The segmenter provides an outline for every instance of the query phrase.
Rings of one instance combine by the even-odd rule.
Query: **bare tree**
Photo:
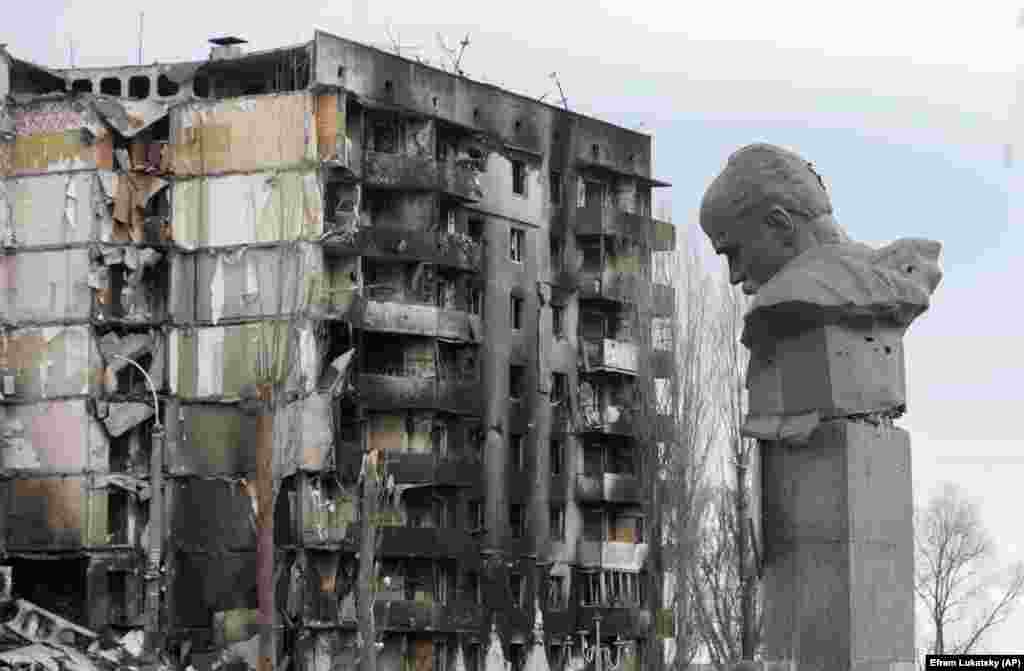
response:
[[[693,606],[693,625],[699,631],[704,650],[713,663],[720,665],[757,657],[761,635],[761,610],[759,604],[759,570],[753,530],[755,484],[752,477],[756,467],[757,447],[755,442],[742,436],[741,429],[746,413],[745,374],[749,355],[740,340],[747,300],[722,277],[717,284],[707,328],[711,331],[707,370],[704,374],[704,390],[714,407],[716,426],[714,437],[725,467],[718,473],[699,522],[700,536],[690,577]]]
[[[735,554],[732,558],[736,566],[739,595],[739,650],[741,659],[753,660],[761,639],[757,600],[758,578],[753,544],[751,499],[755,484],[751,480],[757,448],[756,441],[742,437],[741,430],[747,410],[746,403],[745,378],[749,354],[740,341],[748,301],[738,288],[730,286],[723,274],[721,324],[722,328],[721,347],[721,388],[725,396],[721,405],[723,425],[733,472],[733,489],[734,523],[729,532],[734,538]]]
[[[696,656],[702,640],[693,609],[697,603],[692,592],[694,563],[709,491],[705,483],[708,463],[717,434],[710,382],[713,376],[715,350],[713,322],[714,312],[712,283],[701,261],[696,230],[683,232],[680,248],[675,251],[655,254],[654,281],[672,286],[676,292],[676,315],[667,333],[655,334],[655,349],[670,349],[674,355],[676,367],[675,388],[666,400],[672,405],[659,411],[669,415],[673,440],[658,451],[659,482],[662,486],[661,507],[663,511],[664,571],[669,576],[666,599],[673,621],[676,668],[686,668]],[[655,332],[665,325],[654,323]]]
[[[926,506],[915,511],[916,572],[915,581],[916,592],[927,614],[931,632],[928,648],[933,654],[951,653],[964,654],[976,651],[984,637],[1007,618],[1024,591],[1024,563],[1015,563],[1002,578],[990,568],[996,556],[991,540],[983,525],[977,503],[968,499],[962,489],[952,482],[944,482],[937,489]]]

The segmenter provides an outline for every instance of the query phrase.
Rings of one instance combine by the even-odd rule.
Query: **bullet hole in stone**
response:
[[[911,265],[907,265],[909,266],[906,266],[906,271],[907,273],[911,273],[915,270],[915,266]]]
[[[884,349],[886,354],[891,354],[892,352],[892,348],[888,345],[884,347]]]
[[[874,337],[868,336],[866,336],[865,339],[868,342],[874,342]]]

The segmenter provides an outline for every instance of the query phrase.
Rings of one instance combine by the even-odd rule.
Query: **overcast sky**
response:
[[[981,501],[985,521],[998,542],[1002,560],[1024,559],[1019,490],[1024,486],[1024,452],[1015,413],[1024,413],[1021,295],[1024,266],[1019,200],[1011,200],[1011,183],[1020,195],[1024,158],[1020,122],[1013,122],[1023,32],[1016,27],[1019,4],[1000,0],[966,3],[890,1],[832,2],[592,2],[416,2],[389,0],[292,1],[269,4],[184,0],[128,3],[33,0],[5,13],[0,38],[15,56],[54,66],[67,66],[72,41],[77,65],[127,64],[138,58],[139,11],[143,11],[144,61],[205,59],[208,37],[230,34],[246,38],[256,50],[309,40],[316,27],[364,42],[388,44],[388,24],[407,52],[438,62],[437,31],[453,42],[471,36],[462,67],[470,76],[556,101],[550,73],[557,71],[573,109],[655,134],[655,175],[674,184],[660,193],[680,226],[693,223],[703,190],[733,149],[757,140],[794,148],[813,162],[829,186],[840,221],[856,239],[877,243],[913,236],[941,240],[945,275],[929,312],[913,325],[906,341],[910,412],[900,423],[912,433],[915,483],[921,497],[942,479],[955,480]],[[992,652],[1019,652],[1024,646],[1024,609],[988,640]],[[1003,148],[1016,141],[1018,166],[1007,167]]]

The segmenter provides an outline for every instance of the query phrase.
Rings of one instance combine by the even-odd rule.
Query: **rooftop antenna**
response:
[[[569,109],[569,105],[562,86],[558,77],[557,72],[553,72],[548,76],[553,79],[558,87],[559,92],[561,99],[563,107],[567,110]]]
[[[144,12],[140,11],[139,16],[139,25],[138,48],[138,64],[142,66],[143,60],[143,28]]]

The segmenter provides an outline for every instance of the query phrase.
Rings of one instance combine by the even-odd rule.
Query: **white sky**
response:
[[[419,3],[393,0],[290,1],[282,4],[138,1],[128,13],[116,2],[71,3],[37,0],[5,13],[0,36],[15,56],[55,66],[67,66],[69,37],[74,39],[78,65],[122,64],[136,61],[139,11],[145,11],[145,61],[206,58],[206,38],[228,33],[248,38],[254,50],[309,40],[315,27],[366,42],[385,44],[388,22],[405,45],[419,45],[422,56],[437,62],[436,31],[455,42],[468,32],[472,41],[462,64],[467,73],[533,95],[557,99],[548,74],[557,70],[574,109],[633,127],[640,123],[656,132],[656,174],[675,184],[668,196],[677,221],[689,220],[705,186],[736,146],[721,146],[714,158],[687,165],[691,141],[662,131],[680,120],[736,121],[746,141],[771,141],[769,122],[794,120],[812,130],[856,129],[869,153],[889,145],[960,166],[965,180],[985,168],[984,180],[1002,180],[987,168],[1006,142],[1015,142],[1023,162],[1019,123],[1011,124],[1024,34],[1016,25],[1021,4],[1000,0],[960,3],[906,1],[708,2],[539,2],[535,1]],[[1024,238],[1014,227],[987,214],[978,219],[919,222],[912,217],[890,222],[891,231],[866,233],[863,212],[884,220],[887,210],[871,211],[870,195],[851,203],[854,186],[847,175],[833,189],[838,210],[862,216],[842,222],[856,238],[878,240],[924,234],[944,241],[947,275],[930,312],[914,325],[907,339],[909,413],[902,425],[913,433],[915,481],[922,495],[941,479],[954,479],[982,501],[983,517],[1000,544],[1004,560],[1024,559],[1024,527],[1019,521],[1017,492],[1024,482],[1024,451],[1015,417],[1022,412],[1022,323],[1017,307],[1023,271],[1010,250]],[[845,151],[821,141],[813,160],[830,174],[849,166],[854,179],[879,188],[903,181],[917,199],[957,199],[957,184],[912,185],[914,174],[886,173],[887,165],[845,165]],[[992,652],[1021,651],[1024,634],[1024,613],[1020,613],[989,640]],[[1013,176],[997,187],[1006,191],[1022,177]],[[680,163],[698,175],[675,174]],[[1016,224],[1019,210],[1011,203],[1010,216]]]

